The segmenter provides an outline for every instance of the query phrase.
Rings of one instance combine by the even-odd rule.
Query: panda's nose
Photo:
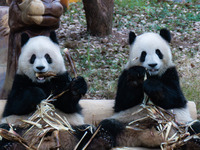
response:
[[[157,64],[158,63],[153,63],[151,64],[147,64],[151,67],[154,68]]]
[[[36,68],[40,71],[41,71],[46,67],[42,66],[37,66]]]

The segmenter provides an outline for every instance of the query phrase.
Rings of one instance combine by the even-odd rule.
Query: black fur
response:
[[[102,121],[101,121],[98,127],[97,126],[98,131],[91,143],[89,145],[87,149],[88,150],[109,150],[114,147],[116,146],[116,138],[118,135],[119,134],[124,131],[125,127],[126,126],[122,123],[114,119],[106,119]]]
[[[139,104],[142,102],[144,96],[144,92],[146,93],[154,104],[159,106],[165,109],[180,108],[181,108],[185,107],[187,102],[182,92],[180,87],[178,74],[175,67],[168,68],[165,73],[161,76],[149,76],[149,74],[147,78],[148,79],[143,82],[144,78],[145,70],[143,67],[135,66],[127,70],[124,70],[122,74],[119,78],[117,93],[117,94],[114,108],[116,113],[117,112],[130,108]]]
[[[162,53],[159,49],[156,49],[156,53],[160,59],[164,59],[162,58],[164,57]]]
[[[114,108],[115,112],[118,112],[132,107],[141,103],[143,99],[144,95],[143,86],[144,77],[145,73],[145,67],[135,66],[127,70],[124,70],[119,78],[118,85],[117,93],[115,101],[115,105]]]
[[[29,39],[29,35],[26,33],[22,33],[21,36],[21,47],[22,47],[27,43]]]
[[[33,54],[30,59],[29,62],[30,64],[34,64],[36,57],[36,56],[37,55]]]
[[[50,34],[50,38],[54,43],[59,44],[58,39],[57,41],[57,37],[55,31],[51,31]]]
[[[179,80],[178,74],[175,67],[170,67],[172,68],[168,68],[163,75],[159,76],[147,76],[147,80],[145,80],[144,85],[144,91],[155,105],[159,106],[165,109],[179,108],[183,108],[185,107],[187,102],[181,90]]]
[[[129,36],[129,44],[131,45],[135,40],[136,36],[134,32],[130,31]]]
[[[71,79],[71,78],[67,72],[64,73],[53,78],[52,78],[50,82],[40,83],[33,83],[31,79],[30,80],[27,76],[17,75],[16,75],[14,80],[12,89],[8,97],[8,100],[4,111],[3,116],[4,117],[11,115],[25,115],[30,113],[36,110],[36,105],[40,103],[43,99],[45,99],[52,93],[54,94],[52,95],[57,95],[66,90],[67,92],[65,93],[54,102],[52,102],[56,108],[64,112],[65,113],[71,113],[80,112],[81,109],[79,104],[78,103],[81,97],[86,93],[87,89],[87,85],[83,77],[79,77],[76,79]]]
[[[106,129],[106,131],[110,134],[115,137],[125,129],[126,125],[122,123],[121,122],[116,120],[117,119],[106,119],[102,121],[101,121],[99,125],[100,127],[101,125],[101,129]]]
[[[147,54],[145,51],[142,51],[140,58],[140,62],[144,62]]]
[[[49,54],[45,54],[45,58],[50,65],[52,63],[52,59]]]
[[[171,36],[170,31],[169,31],[166,29],[161,29],[160,32],[161,37],[166,40],[166,41],[170,43],[171,41]]]

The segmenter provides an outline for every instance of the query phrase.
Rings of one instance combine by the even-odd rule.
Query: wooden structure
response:
[[[62,14],[63,8],[59,0],[25,0],[27,1],[19,0],[8,0],[8,4],[10,5],[9,10],[9,22],[8,22],[10,29],[8,52],[7,66],[6,77],[3,88],[0,94],[0,98],[6,98],[11,88],[13,80],[13,78],[16,72],[17,66],[18,57],[19,57],[21,50],[20,39],[21,41],[21,33],[24,32],[28,33],[30,37],[36,36],[39,35],[44,35],[48,36],[51,30],[56,30],[59,26],[59,19]]]

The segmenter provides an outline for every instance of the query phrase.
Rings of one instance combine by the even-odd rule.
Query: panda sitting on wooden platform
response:
[[[52,93],[54,97],[64,91],[66,91],[63,95],[59,96],[57,100],[52,102],[55,107],[58,114],[67,118],[67,119],[72,126],[82,126],[84,123],[84,119],[81,113],[81,108],[79,104],[79,101],[83,95],[84,96],[87,90],[87,85],[83,77],[72,78],[66,70],[63,58],[61,54],[56,35],[54,31],[52,31],[49,37],[43,36],[38,36],[31,38],[25,33],[22,34],[21,39],[21,53],[19,57],[18,64],[17,72],[14,79],[13,85],[6,104],[1,123],[5,123],[0,126],[2,128],[10,129],[6,123],[12,124],[16,125],[20,123],[18,119],[27,119],[36,110],[36,106],[43,100],[50,96]],[[7,149],[12,146],[8,141],[4,142],[4,140],[0,144],[2,150],[4,146],[6,150]],[[42,75],[48,72],[52,72],[56,75],[54,76],[47,77]],[[70,147],[70,143],[66,146],[66,150],[71,149],[74,145]],[[40,74],[42,76],[36,76],[36,74]],[[80,137],[80,135],[76,135]]]
[[[133,147],[137,146],[148,147],[159,147],[163,140],[160,133],[150,123],[146,125],[142,131],[135,129],[133,130],[126,128],[126,125],[132,121],[139,119],[146,116],[146,114],[143,114],[140,116],[132,114],[137,111],[144,100],[144,95],[146,94],[153,104],[159,106],[164,109],[170,111],[175,114],[175,118],[176,122],[185,124],[186,123],[192,121],[187,105],[187,101],[182,92],[179,82],[179,77],[175,66],[172,60],[172,56],[171,51],[169,45],[171,38],[170,32],[166,29],[161,29],[160,34],[152,33],[145,33],[137,37],[134,32],[130,32],[129,35],[130,52],[129,59],[122,73],[119,78],[117,92],[115,101],[114,110],[115,114],[111,118],[103,120],[100,124],[101,130],[100,128],[99,134],[108,137],[113,140],[112,145],[120,147],[124,146]],[[194,130],[199,133],[200,129],[200,123],[197,121],[194,126]],[[145,74],[147,78],[145,81]],[[140,126],[143,126],[142,122]]]

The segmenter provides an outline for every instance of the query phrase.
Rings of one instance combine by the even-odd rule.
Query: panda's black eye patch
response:
[[[48,63],[51,64],[52,62],[52,58],[48,55],[50,54],[45,54],[45,57]]]
[[[144,62],[145,60],[145,58],[147,54],[145,51],[142,51],[140,58],[140,62]]]
[[[33,64],[36,58],[36,56],[37,55],[33,54],[30,59],[29,61],[32,65]]]
[[[159,49],[156,49],[156,53],[160,59],[163,59],[163,55]]]

